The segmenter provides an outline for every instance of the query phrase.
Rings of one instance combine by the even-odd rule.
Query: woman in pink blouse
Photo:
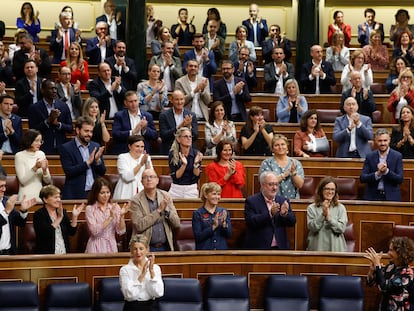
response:
[[[85,59],[84,61],[82,49],[78,42],[72,42],[69,47],[69,56],[66,60],[62,61],[60,65],[69,67],[71,70],[71,83],[75,84],[79,81],[81,90],[86,90],[86,86],[89,79],[88,63]]]
[[[122,208],[116,203],[110,203],[112,196],[111,186],[108,180],[102,177],[96,179],[88,196],[88,205],[86,209],[85,216],[90,234],[85,253],[109,253],[118,251],[115,233],[122,235],[126,233],[125,215],[129,210],[130,203],[125,203]]]
[[[388,68],[389,60],[388,50],[387,46],[383,45],[381,41],[381,33],[374,30],[370,34],[370,44],[363,47],[363,50],[366,56],[366,63],[371,64],[371,70],[383,70]]]

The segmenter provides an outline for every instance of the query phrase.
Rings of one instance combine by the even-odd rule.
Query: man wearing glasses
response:
[[[150,251],[174,251],[173,240],[173,229],[180,227],[180,219],[174,206],[172,200],[167,192],[157,188],[159,179],[156,173],[153,169],[146,169],[142,175],[143,190],[136,194],[131,200],[132,237],[138,234],[144,234],[150,242]]]
[[[245,202],[245,219],[247,227],[246,242],[246,248],[251,249],[289,249],[289,244],[286,232],[286,227],[294,226],[296,222],[296,218],[291,208],[289,200],[281,196],[277,195],[278,189],[278,175],[272,171],[264,171],[259,178],[261,188],[261,192],[255,194],[247,198]]]

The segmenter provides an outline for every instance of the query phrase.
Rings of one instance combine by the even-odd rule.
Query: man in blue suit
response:
[[[338,143],[336,157],[341,158],[365,158],[367,154],[372,150],[369,142],[373,137],[372,120],[368,117],[358,113],[358,105],[356,99],[352,97],[348,97],[344,102],[344,110],[346,114],[335,119],[333,134],[333,140]]]
[[[60,152],[60,160],[66,177],[62,195],[62,199],[85,199],[90,191],[94,181],[98,176],[102,176],[106,173],[106,169],[102,154],[104,150],[98,143],[91,141],[94,125],[94,121],[87,116],[82,116],[77,119],[75,127],[76,135],[72,140],[62,145]]]
[[[127,142],[129,137],[132,135],[142,135],[145,140],[145,149],[147,153],[150,153],[150,140],[155,140],[158,138],[158,134],[154,124],[152,115],[149,113],[139,109],[139,98],[135,91],[128,91],[125,95],[124,105],[126,108],[116,113],[114,119],[112,130],[113,141],[113,145],[111,149],[111,154],[118,154],[128,152],[128,146]]]
[[[89,65],[97,65],[104,61],[106,57],[107,58],[114,54],[114,47],[116,42],[108,33],[108,26],[105,22],[101,21],[96,23],[95,31],[97,36],[88,40],[87,42],[86,53],[88,60]]]
[[[56,99],[57,97],[57,88],[54,82],[50,80],[46,80],[42,82],[42,89],[43,98],[35,104],[29,107],[29,128],[38,130],[41,132],[44,142],[41,147],[41,150],[48,154],[58,154],[61,145],[66,142],[66,134],[71,134],[73,130],[71,114],[67,105],[61,101]]]
[[[13,195],[9,197],[5,197],[6,185],[6,176],[0,174],[0,201],[1,199],[0,208],[0,255],[11,255],[17,253],[16,240],[16,230],[15,226],[24,227],[27,219],[29,208],[36,204],[36,198],[22,199],[20,210],[18,211],[14,208],[17,201],[17,195]]]
[[[75,29],[71,27],[72,21],[72,14],[64,11],[60,13],[59,17],[61,26],[51,32],[50,49],[53,53],[53,58],[52,63],[56,64],[60,64],[61,61],[66,59],[68,56],[70,44],[73,42],[81,43],[80,30]]]
[[[281,196],[277,195],[278,189],[278,175],[272,171],[265,171],[259,177],[261,188],[261,192],[248,197],[245,202],[245,219],[247,227],[246,242],[246,248],[251,249],[289,249],[289,244],[286,232],[286,227],[294,226],[296,222],[296,218],[290,206],[289,200]]]
[[[249,8],[249,12],[250,18],[242,21],[242,25],[246,27],[248,30],[247,36],[247,40],[252,41],[256,47],[261,46],[261,44],[266,38],[268,34],[268,28],[267,23],[265,19],[258,15],[259,11],[258,4],[252,3]]]
[[[401,201],[400,185],[403,181],[403,165],[401,153],[390,148],[390,135],[387,129],[381,128],[375,132],[375,142],[378,148],[379,149],[369,153],[366,157],[360,177],[360,181],[366,184],[365,200],[390,201]]]
[[[12,113],[14,102],[13,96],[6,95],[2,95],[0,98],[0,148],[4,154],[14,154],[19,151],[20,147],[20,141],[22,134],[22,119],[18,116]]]

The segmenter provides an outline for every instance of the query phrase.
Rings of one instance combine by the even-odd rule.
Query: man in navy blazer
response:
[[[367,155],[364,164],[360,177],[360,181],[366,184],[365,200],[390,201],[401,201],[401,197],[400,186],[403,181],[403,166],[402,155],[397,151],[390,148],[390,135],[387,129],[381,128],[375,132],[375,142],[378,148]]]
[[[256,67],[250,59],[250,50],[246,47],[241,47],[239,51],[239,60],[233,63],[235,69],[234,76],[242,78],[246,81],[248,87],[249,93],[253,92],[255,87],[257,86],[256,71]]]
[[[69,108],[66,104],[56,99],[57,95],[57,88],[54,82],[50,80],[46,80],[42,82],[42,87],[43,99],[29,107],[29,128],[40,130],[44,142],[41,147],[41,150],[48,154],[59,154],[59,147],[67,141],[66,134],[71,134],[73,130],[72,124],[72,120]]]
[[[300,85],[302,93],[307,94],[323,94],[332,92],[331,87],[336,85],[336,81],[331,63],[322,60],[323,52],[322,46],[317,45],[311,46],[310,52],[312,59],[311,61],[303,64],[301,73],[300,74]]]
[[[333,140],[338,143],[336,157],[341,158],[365,158],[367,154],[372,150],[369,141],[373,138],[372,119],[358,113],[358,105],[356,99],[352,97],[348,97],[344,102],[344,109],[346,114],[335,119],[333,134]]]
[[[114,48],[116,40],[112,39],[108,34],[108,26],[105,22],[101,21],[97,23],[95,29],[97,36],[88,40],[87,41],[86,53],[88,60],[89,65],[97,65],[104,61],[106,57],[107,58],[114,54]],[[105,55],[102,54],[102,49],[105,50]]]
[[[75,129],[77,135],[71,140],[61,146],[60,153],[60,160],[66,177],[64,187],[62,194],[62,199],[83,199],[87,198],[88,193],[91,189],[93,182],[98,176],[102,176],[106,173],[106,169],[102,154],[104,150],[98,143],[91,141],[94,125],[94,121],[86,116],[81,116],[76,121]]]
[[[286,61],[285,63],[285,54],[283,48],[279,47],[275,47],[272,53],[272,57],[273,61],[269,63],[264,65],[265,92],[274,93],[280,95],[284,94],[284,86],[286,81],[290,79],[294,79],[294,66]]]
[[[0,211],[0,238],[2,238],[3,234],[7,234],[2,231],[6,230],[8,225],[8,234],[9,239],[4,241],[4,248],[0,248],[0,255],[11,255],[17,253],[16,240],[16,230],[15,226],[24,227],[26,223],[29,208],[36,204],[36,198],[29,198],[22,200],[20,210],[18,211],[14,208],[17,201],[17,195],[13,195],[9,197],[5,196],[6,186],[6,176],[0,174],[0,198],[1,202]]]
[[[221,70],[223,75],[223,79],[216,80],[214,84],[213,101],[223,101],[227,118],[232,121],[246,121],[247,117],[246,108],[246,103],[251,101],[251,97],[245,80],[234,76],[234,64],[229,60],[223,60]]]
[[[277,195],[278,189],[278,177],[276,173],[272,171],[265,171],[259,177],[261,188],[261,192],[255,194],[247,198],[245,202],[245,219],[247,227],[246,242],[246,248],[251,249],[289,249],[289,244],[286,232],[286,227],[294,226],[296,222],[296,218],[290,206],[289,200],[281,196]]]
[[[22,134],[22,119],[18,116],[12,113],[14,102],[14,98],[6,94],[1,96],[0,97],[0,148],[4,154],[13,154],[17,153],[20,149],[20,142]]]
[[[116,40],[125,40],[125,20],[123,19],[122,12],[116,10],[116,6],[113,0],[107,0],[104,5],[104,12],[106,13],[96,18],[96,23],[101,22],[105,22],[110,30],[110,35]]]
[[[246,27],[248,30],[247,36],[247,40],[253,42],[255,46],[261,46],[261,44],[266,38],[268,34],[268,28],[267,23],[265,19],[258,15],[259,11],[258,4],[252,3],[249,8],[249,12],[250,18],[242,21],[242,25]],[[255,34],[256,31],[256,36]]]
[[[51,34],[50,45],[50,49],[53,53],[52,63],[56,64],[60,64],[60,62],[68,57],[69,47],[72,42],[76,42],[81,43],[80,31],[71,27],[72,21],[72,14],[69,12],[62,11],[59,16],[61,26],[56,29],[52,30]],[[67,49],[64,48],[67,47]]]
[[[163,155],[168,155],[172,144],[175,138],[175,134],[178,128],[185,127],[191,129],[192,136],[193,148],[196,148],[196,143],[198,136],[198,127],[196,114],[184,108],[185,102],[185,97],[184,93],[180,90],[175,90],[172,94],[172,100],[173,108],[165,110],[161,113],[159,118],[160,136],[162,140],[160,153]],[[181,121],[177,124],[177,120]]]
[[[147,153],[150,153],[150,140],[155,140],[158,138],[158,134],[154,124],[152,115],[149,113],[139,109],[139,98],[135,91],[128,91],[125,95],[124,105],[126,108],[116,113],[114,119],[112,128],[113,144],[111,150],[111,154],[116,154],[125,153],[129,151],[127,143],[128,139],[131,135],[142,135],[144,138],[145,149]]]

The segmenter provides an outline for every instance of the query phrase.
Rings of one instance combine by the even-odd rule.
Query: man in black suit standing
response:
[[[81,115],[81,111],[82,101],[80,89],[80,83],[79,79],[75,85],[70,82],[71,78],[71,71],[69,67],[60,67],[58,74],[59,79],[59,83],[56,84],[57,88],[57,95],[58,99],[67,104],[68,107],[71,113],[72,120],[74,120]]]
[[[20,141],[22,134],[22,119],[18,116],[12,113],[14,103],[14,99],[8,95],[2,95],[0,98],[0,148],[4,154],[14,154],[20,150]]]
[[[89,65],[97,65],[104,61],[108,57],[112,56],[114,53],[114,48],[116,40],[111,37],[108,33],[108,26],[105,22],[101,21],[96,23],[95,32],[97,36],[87,40],[86,53],[88,60]]]
[[[137,74],[136,67],[135,63],[133,59],[126,56],[126,43],[122,41],[117,41],[114,47],[114,55],[107,58],[105,60],[111,67],[112,73],[112,77],[120,76],[123,85],[126,90],[137,90]]]
[[[285,54],[283,48],[279,47],[275,47],[272,53],[272,57],[273,61],[265,65],[264,68],[265,92],[281,95],[284,93],[284,85],[287,80],[294,78],[294,67],[291,63],[285,62]]]

